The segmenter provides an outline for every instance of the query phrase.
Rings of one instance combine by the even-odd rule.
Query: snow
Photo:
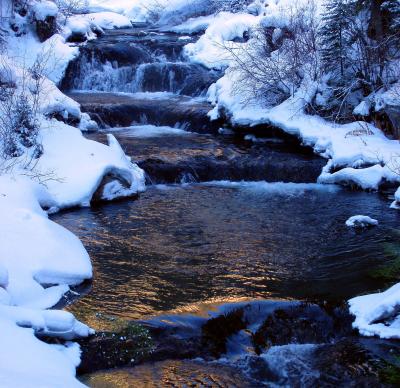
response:
[[[58,387],[80,387],[84,386],[75,378],[75,370],[80,361],[80,348],[76,343],[53,345],[46,344],[36,337],[42,335],[57,337],[63,342],[90,335],[93,331],[67,311],[51,310],[72,287],[92,277],[92,268],[88,254],[79,239],[67,230],[49,219],[48,215],[61,209],[77,206],[89,206],[93,196],[105,177],[113,177],[104,186],[100,199],[113,199],[136,194],[145,188],[144,172],[127,157],[114,137],[108,136],[109,146],[85,139],[80,130],[50,117],[56,116],[68,120],[72,118],[80,121],[80,128],[87,130],[95,129],[96,125],[87,114],[82,114],[78,103],[63,94],[56,86],[62,78],[68,63],[78,55],[79,48],[66,42],[71,33],[81,32],[92,38],[94,29],[110,28],[130,26],[130,21],[124,16],[108,12],[72,16],[58,34],[41,44],[31,29],[18,38],[12,33],[7,38],[8,48],[0,59],[2,63],[1,80],[15,82],[18,92],[28,94],[35,82],[26,70],[37,62],[43,69],[42,87],[38,105],[39,141],[43,147],[43,155],[29,164],[29,151],[19,158],[6,161],[0,160],[3,169],[0,175],[0,213],[2,217],[0,224],[0,338],[2,349],[0,356],[0,380],[2,386],[25,387],[29,386]],[[34,5],[37,19],[55,15],[54,3],[41,2]]]
[[[33,5],[32,9],[35,15],[35,19],[43,21],[49,16],[53,17],[57,16],[58,12],[58,8],[56,4],[54,2],[48,1],[40,1],[42,2],[37,2]]]
[[[109,29],[131,27],[131,21],[126,17],[114,12],[101,12],[97,13],[92,13],[81,15],[75,15],[68,18],[62,33],[65,39],[74,34],[79,34],[84,36],[88,39],[96,39],[96,34],[92,31],[101,31],[104,29]]]
[[[118,175],[127,185],[127,190],[121,190],[121,196],[132,195],[144,190],[145,186],[144,172],[134,164],[130,160],[122,151],[114,138],[109,137],[110,147],[84,138],[80,130],[52,119],[43,123],[42,142],[44,153],[37,165],[37,170],[44,174],[48,173],[57,178],[46,182],[47,186],[56,201],[58,207],[89,206],[91,198],[100,184],[103,177],[108,174]]]
[[[361,215],[357,215],[349,218],[346,222],[346,226],[351,227],[361,227],[376,226],[379,224],[378,220],[372,218],[368,216]]]
[[[14,320],[1,314],[0,317],[0,341],[2,345],[2,350],[0,353],[0,377],[1,385],[5,387],[11,387],[24,388],[32,386],[41,387],[85,387],[75,377],[75,369],[79,361],[79,346],[75,344],[57,345],[50,345],[46,344],[35,337],[32,329],[22,328],[15,325]]]
[[[0,180],[0,212],[4,221],[0,223],[0,283],[2,287],[0,295],[0,340],[2,347],[0,354],[0,379],[5,386],[22,387],[31,386],[34,381],[35,386],[61,386],[61,382],[72,387],[81,385],[75,378],[76,356],[73,362],[68,354],[71,349],[61,345],[58,349],[44,343],[35,337],[34,332],[66,339],[70,339],[87,336],[93,332],[88,327],[75,319],[72,314],[64,311],[44,310],[56,304],[65,292],[69,289],[68,285],[75,285],[93,276],[89,257],[81,242],[69,231],[49,220],[47,214],[41,207],[53,207],[56,203],[44,186],[34,182],[26,176],[1,175]],[[44,289],[43,284],[54,284]]]
[[[43,143],[43,154],[33,171],[20,169],[17,164],[11,172],[0,176],[0,213],[4,221],[0,223],[0,318],[2,351],[0,355],[0,378],[3,384],[8,381],[13,386],[30,386],[33,380],[35,386],[53,387],[60,386],[82,386],[75,378],[75,368],[79,362],[79,345],[47,345],[35,337],[34,332],[67,340],[90,335],[93,331],[75,319],[73,315],[64,311],[50,310],[72,286],[92,277],[92,268],[88,254],[79,239],[67,230],[48,219],[48,215],[44,208],[52,212],[65,207],[89,205],[91,197],[104,176],[109,173],[120,177],[127,185],[105,190],[105,197],[110,198],[131,195],[144,189],[144,172],[131,162],[112,135],[109,136],[109,146],[90,141],[84,138],[79,130],[57,121],[42,118],[40,135]],[[33,361],[31,354],[36,354]]]
[[[227,48],[234,50],[242,45],[233,41],[237,38],[242,39],[245,32],[249,31],[259,23],[260,18],[253,15],[240,13],[235,14],[227,12],[222,12],[207,21],[211,22],[204,35],[202,35],[196,43],[190,43],[184,47],[184,55],[193,62],[201,64],[209,68],[220,69],[226,68],[232,61],[232,56]],[[186,28],[190,31],[189,27],[196,28],[196,22],[187,22]]]
[[[353,113],[354,115],[363,116],[368,116],[370,113],[371,108],[371,104],[367,101],[362,101],[359,105],[354,108]]]
[[[343,125],[329,122],[317,116],[308,115],[304,113],[306,104],[316,92],[316,85],[306,80],[293,97],[274,107],[266,107],[260,102],[250,102],[245,104],[242,97],[235,93],[234,85],[237,81],[237,75],[232,69],[228,69],[223,77],[219,80],[209,89],[208,100],[216,106],[209,113],[210,119],[216,119],[220,117],[220,112],[225,112],[233,126],[253,126],[263,124],[271,125],[280,129],[301,139],[302,143],[313,148],[316,153],[328,159],[328,163],[322,172],[318,182],[323,183],[351,184],[369,190],[376,190],[383,181],[400,182],[400,171],[398,171],[398,158],[400,154],[400,145],[398,141],[388,139],[382,131],[370,124],[359,121]],[[264,136],[268,136],[267,128]],[[333,168],[339,171],[332,172]]]
[[[90,12],[109,11],[115,12],[125,16],[135,23],[154,21],[154,17],[162,25],[170,25],[182,23],[187,19],[196,16],[200,13],[204,12],[210,4],[211,0],[88,0],[88,8]]]
[[[377,336],[388,339],[400,339],[400,316],[398,315],[400,304],[400,282],[384,292],[361,296],[349,300],[350,311],[355,317],[353,327],[359,330],[360,334],[367,336]]]
[[[214,22],[216,17],[215,15],[208,15],[189,19],[183,23],[172,27],[170,31],[182,34],[194,34],[198,33],[203,32],[210,26],[210,24]]]

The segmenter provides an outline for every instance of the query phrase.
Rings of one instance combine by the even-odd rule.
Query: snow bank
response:
[[[0,379],[2,386],[22,388],[34,386],[39,387],[85,387],[75,377],[75,369],[78,365],[80,361],[80,352],[78,344],[54,345],[50,345],[46,344],[35,337],[32,329],[22,328],[17,326],[12,318],[4,315],[0,312],[0,339],[2,350],[0,353]]]
[[[354,322],[353,327],[359,330],[360,334],[367,336],[378,336],[382,338],[391,338],[400,339],[400,282],[384,292],[357,297],[349,300],[350,312],[356,317]]]
[[[79,239],[67,230],[48,219],[47,209],[52,212],[65,207],[88,205],[105,176],[111,177],[104,189],[102,197],[108,199],[134,194],[144,189],[144,173],[124,153],[115,138],[109,135],[109,146],[86,140],[79,130],[60,122],[42,117],[40,135],[43,147],[43,155],[38,159],[34,169],[20,169],[18,161],[11,173],[0,175],[0,213],[2,217],[0,224],[0,337],[2,348],[0,355],[0,378],[3,384],[23,387],[32,385],[49,387],[66,386],[82,386],[75,378],[75,369],[80,359],[79,346],[75,344],[59,345],[48,345],[37,339],[34,334],[53,336],[66,340],[87,336],[93,331],[75,319],[73,315],[65,311],[45,310],[55,305],[72,286],[92,277],[92,270],[89,256]]]
[[[79,104],[63,94],[56,85],[62,78],[68,63],[78,55],[78,47],[66,42],[72,34],[80,33],[89,38],[94,37],[94,30],[130,26],[130,21],[124,16],[108,12],[92,15],[78,15],[70,17],[61,32],[41,44],[30,28],[26,29],[27,34],[17,37],[11,32],[7,38],[8,47],[6,53],[0,57],[2,65],[0,73],[1,80],[15,85],[17,93],[24,94],[30,102],[36,85],[29,68],[38,63],[41,73],[38,109],[35,113],[39,128],[38,142],[42,145],[42,154],[39,159],[30,160],[31,149],[27,149],[23,157],[0,161],[2,168],[0,179],[0,312],[0,380],[2,385],[17,387],[37,386],[50,387],[79,387],[84,386],[75,379],[75,370],[80,361],[79,345],[67,342],[63,345],[49,345],[39,340],[36,336],[52,336],[67,341],[90,335],[93,331],[68,312],[49,309],[56,305],[70,288],[92,277],[92,268],[88,254],[79,239],[69,231],[49,220],[48,214],[67,207],[89,205],[94,195],[99,199],[113,199],[138,193],[145,188],[144,172],[126,156],[115,138],[109,135],[109,146],[86,140],[80,130],[51,118],[56,117],[67,121],[71,119],[80,121],[80,127],[84,129],[93,128],[93,123],[87,114],[81,114]],[[54,3],[43,1],[32,5],[37,20],[45,20],[47,16],[57,16],[57,8]]]
[[[131,21],[126,17],[114,12],[100,12],[98,13],[92,13],[81,15],[75,15],[67,19],[66,25],[63,29],[62,33],[65,38],[67,38],[73,35],[79,35],[88,40],[95,39],[97,35],[94,31],[98,32],[104,29],[109,29],[131,27]]]
[[[120,148],[116,140],[111,138],[110,147],[84,138],[80,130],[57,121],[43,121],[42,125],[43,129],[41,133],[44,152],[36,167],[42,174],[48,174],[56,179],[49,180],[46,184],[56,202],[57,206],[61,208],[77,206],[89,206],[93,195],[99,187],[104,177],[110,175],[118,178],[124,185],[119,192],[115,192],[115,197],[122,197],[135,194],[145,189],[145,183],[144,172],[127,157]]]
[[[215,22],[216,15],[208,15],[206,16],[202,16],[195,18],[191,18],[183,23],[179,25],[169,28],[170,31],[182,34],[195,34],[200,32],[204,32],[210,25]]]
[[[11,35],[7,38],[7,59],[12,61],[13,65],[22,69],[26,69],[31,68],[35,61],[39,60],[42,67],[44,75],[50,80],[56,84],[60,82],[64,75],[69,62],[79,55],[79,48],[70,44],[66,43],[66,37],[60,34],[56,34],[41,44],[34,34],[27,34],[18,37]]]
[[[6,289],[10,296],[10,304],[15,305],[44,308],[53,307],[69,287],[54,287],[44,288],[41,284],[75,285],[92,276],[91,264],[88,255],[80,241],[72,234],[58,225],[47,219],[47,215],[40,206],[54,206],[55,202],[40,184],[36,184],[27,178],[4,176],[0,176],[0,211],[6,222],[0,223],[0,264],[8,271],[8,283]]]
[[[375,219],[370,218],[372,217],[360,215],[356,215],[349,218],[346,222],[346,226],[351,227],[357,228],[361,227],[362,228],[370,226],[376,226],[380,223]]]
[[[224,12],[208,17],[188,20],[176,28],[181,31],[189,33],[207,25],[207,29],[197,42],[186,45],[184,51],[187,58],[193,62],[201,64],[209,68],[225,69],[225,75],[209,88],[208,99],[215,107],[208,114],[213,121],[223,116],[229,120],[233,126],[272,125],[298,137],[304,144],[314,148],[315,152],[329,160],[319,179],[320,183],[355,185],[368,190],[376,190],[385,181],[400,182],[400,175],[398,159],[400,154],[400,145],[398,141],[388,139],[378,128],[361,121],[345,125],[340,125],[326,121],[317,116],[306,115],[305,109],[317,93],[320,86],[305,76],[301,85],[293,96],[277,106],[269,106],[260,100],[255,101],[253,97],[237,87],[241,79],[233,63],[235,53],[251,48],[256,37],[258,26],[275,28],[275,36],[287,24],[294,2],[287,0],[268,0],[264,2],[254,2],[248,9],[253,9],[252,14],[244,13],[233,14]],[[355,114],[363,116],[369,111],[368,103],[364,102],[355,109]],[[322,2],[317,1],[317,18],[320,13]],[[385,96],[385,101],[390,101],[389,96]],[[243,39],[245,32],[249,40]]]
[[[242,39],[247,31],[248,32],[259,23],[260,18],[253,15],[241,13],[234,14],[227,12],[221,12],[215,17],[208,19],[209,25],[204,35],[195,43],[190,43],[184,47],[184,55],[193,62],[201,64],[209,68],[222,69],[228,66],[232,61],[232,56],[229,50],[234,50],[243,45],[233,41],[236,39]],[[190,21],[176,28],[181,29],[187,29],[190,33],[190,28],[195,29],[197,25],[195,21]]]
[[[382,131],[370,124],[363,122],[355,122],[345,125],[341,125],[329,122],[317,116],[311,116],[304,113],[306,105],[314,95],[317,86],[306,80],[293,97],[274,107],[266,108],[262,102],[243,102],[243,97],[235,93],[234,84],[238,82],[236,73],[230,67],[223,77],[210,87],[208,94],[209,101],[214,105],[214,109],[208,113],[211,119],[218,119],[222,113],[227,117],[234,126],[252,126],[264,124],[280,128],[286,132],[297,136],[304,144],[314,148],[315,152],[329,160],[319,179],[319,183],[355,185],[364,189],[376,190],[383,181],[400,182],[400,174],[398,170],[400,150],[400,145],[398,141],[388,139]],[[266,128],[266,136],[269,134]]]
[[[35,337],[34,332],[67,339],[83,337],[92,333],[91,329],[78,321],[69,312],[42,310],[54,306],[68,289],[68,285],[75,285],[92,276],[91,264],[87,253],[80,241],[73,234],[48,219],[47,214],[41,207],[55,207],[56,203],[44,186],[35,183],[27,177],[20,176],[2,175],[0,179],[0,212],[3,220],[0,224],[0,286],[0,338],[2,349],[0,353],[0,380],[4,386],[23,387],[34,385],[47,387],[66,386],[77,387],[82,385],[75,379],[75,369],[79,362],[79,345],[54,346],[45,344]]]
[[[133,22],[138,23],[158,20],[161,25],[171,25],[180,23],[187,19],[201,14],[207,11],[212,5],[212,0],[88,0],[88,8],[91,12],[108,11],[119,13],[127,17]]]
[[[49,16],[55,17],[58,13],[58,9],[57,5],[53,2],[49,1],[43,1],[39,2],[35,2],[33,5],[32,10],[33,11],[35,15],[35,19],[38,20],[43,21]]]

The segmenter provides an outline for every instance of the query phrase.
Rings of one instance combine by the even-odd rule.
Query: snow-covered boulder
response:
[[[400,186],[395,193],[395,199],[391,205],[391,208],[396,209],[400,209]]]
[[[65,345],[59,344],[50,345],[39,340],[34,334],[32,329],[20,327],[15,323],[16,317],[2,310],[0,316],[0,341],[1,345],[0,360],[0,377],[1,385],[5,387],[55,387],[84,388],[85,386],[76,379],[76,368],[80,362],[80,348],[78,344],[67,342]]]
[[[359,330],[360,334],[366,336],[378,336],[382,338],[387,338],[400,339],[400,282],[384,292],[361,296],[349,300],[350,311],[355,317],[353,327]]]
[[[89,257],[81,242],[71,233],[48,219],[46,213],[42,208],[56,205],[51,197],[44,187],[26,178],[3,175],[0,179],[0,212],[5,222],[0,222],[0,266],[7,270],[8,278],[5,288],[10,297],[12,305],[43,308],[49,308],[56,304],[64,293],[68,290],[68,285],[75,285],[92,276],[92,271]],[[44,288],[47,283],[56,286]]]
[[[42,129],[41,134],[43,153],[36,166],[37,171],[44,175],[48,174],[55,179],[49,179],[46,183],[48,189],[56,203],[56,207],[63,208],[77,206],[89,206],[94,195],[102,184],[105,177],[112,176],[120,185],[118,191],[114,185],[113,198],[123,197],[140,193],[145,190],[145,182],[144,171],[131,161],[122,150],[114,136],[109,136],[109,146],[86,139],[82,134],[80,130],[55,120],[44,120],[41,125]]]
[[[235,40],[243,38],[246,33],[256,26],[259,21],[258,17],[248,14],[239,13],[235,14],[228,12],[220,12],[217,16],[207,19],[208,27],[204,35],[195,43],[190,43],[184,47],[184,54],[193,62],[201,64],[209,68],[222,69],[228,66],[232,63],[233,57],[229,49],[234,50],[240,47],[243,43],[236,43]],[[190,23],[188,22],[179,27],[181,30],[189,32],[195,30],[198,26],[193,19]]]
[[[373,226],[377,226],[379,224],[378,220],[372,218],[368,216],[361,215],[357,215],[349,218],[346,222],[346,226],[356,228],[364,228]]]
[[[365,117],[369,116],[371,108],[371,105],[369,101],[362,101],[361,103],[354,108],[353,113],[354,115],[359,116]]]
[[[33,4],[32,9],[33,12],[36,20],[39,20],[44,21],[47,17],[51,16],[52,17],[56,17],[58,13],[58,8],[56,4],[54,2],[44,0],[46,1],[38,1]]]
[[[103,29],[108,29],[130,27],[131,23],[127,17],[113,12],[101,12],[97,13],[93,13],[82,15],[75,15],[69,18],[68,19],[62,33],[67,40],[71,42],[83,42],[87,40],[96,38],[96,35],[103,32]]]
[[[33,14],[33,18],[35,22],[36,26],[36,31],[38,38],[42,43],[56,33],[57,29],[57,21],[58,7],[54,2],[48,1],[35,2],[32,8]]]

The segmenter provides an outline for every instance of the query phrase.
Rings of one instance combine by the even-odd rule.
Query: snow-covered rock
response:
[[[66,25],[63,29],[62,34],[66,39],[70,39],[74,41],[83,41],[97,38],[96,37],[96,33],[100,32],[104,29],[110,29],[127,27],[131,27],[131,21],[126,17],[114,12],[101,12],[97,13],[92,13],[81,15],[75,15],[67,19]]]
[[[16,324],[13,315],[0,313],[0,341],[1,345],[0,360],[0,377],[1,385],[5,387],[13,387],[22,388],[35,386],[36,387],[85,387],[75,377],[75,370],[80,361],[80,352],[79,345],[75,343],[68,343],[64,345],[50,345],[43,342],[35,337],[33,329],[23,328]]]
[[[235,39],[243,39],[245,32],[248,32],[259,23],[260,18],[253,15],[240,13],[235,14],[227,12],[221,12],[216,16],[207,20],[209,25],[204,35],[195,43],[190,43],[184,47],[184,54],[193,62],[201,64],[209,68],[222,69],[228,66],[232,62],[233,58],[230,50],[234,50],[240,47],[241,43],[234,42]],[[191,28],[196,28],[195,20],[177,28],[187,29],[189,33]]]
[[[370,102],[368,101],[362,101],[359,105],[354,108],[353,113],[354,115],[359,116],[367,116],[370,114],[371,106]]]
[[[61,311],[43,310],[56,304],[65,292],[69,290],[68,285],[75,285],[92,276],[92,269],[88,255],[81,242],[69,231],[49,220],[47,214],[41,207],[47,208],[58,205],[46,188],[28,178],[18,175],[0,175],[0,212],[3,220],[0,224],[0,338],[1,345],[0,360],[0,380],[2,385],[15,387],[38,386],[82,386],[75,378],[75,369],[79,362],[79,348],[77,344],[56,347],[46,344],[35,337],[34,332],[66,339],[71,339],[89,335],[93,332],[85,325],[76,320],[71,313]],[[72,360],[72,348],[74,356]]]
[[[56,17],[58,13],[58,9],[57,5],[53,2],[49,1],[38,1],[40,2],[35,2],[32,7],[32,10],[35,16],[35,19],[38,20],[44,21],[48,16],[55,17]]]
[[[131,163],[130,158],[123,153],[115,138],[109,137],[110,146],[105,145],[86,139],[79,130],[53,119],[52,121],[44,121],[42,125],[43,129],[41,133],[44,153],[37,163],[37,170],[44,174],[48,173],[52,178],[46,184],[56,202],[56,206],[61,208],[77,206],[88,206],[94,194],[101,184],[104,177],[111,174],[126,185],[117,193],[115,193],[115,197],[137,194],[145,189],[145,183],[144,172],[136,165]]]
[[[378,336],[382,338],[391,338],[400,339],[400,282],[384,292],[361,296],[349,300],[350,311],[355,317],[353,327],[359,330],[360,334],[366,336]]]
[[[395,199],[391,205],[391,208],[396,209],[400,209],[400,189],[399,187],[395,193]]]
[[[378,220],[372,218],[368,216],[361,215],[357,215],[349,218],[346,222],[346,226],[356,228],[363,228],[371,226],[376,226],[379,224]]]

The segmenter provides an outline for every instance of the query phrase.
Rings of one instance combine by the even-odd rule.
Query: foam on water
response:
[[[124,137],[141,138],[145,138],[158,137],[172,135],[180,135],[184,136],[193,135],[193,133],[188,132],[182,129],[166,126],[144,125],[136,125],[138,126],[133,126],[125,128],[118,128],[115,130],[123,132]]]

